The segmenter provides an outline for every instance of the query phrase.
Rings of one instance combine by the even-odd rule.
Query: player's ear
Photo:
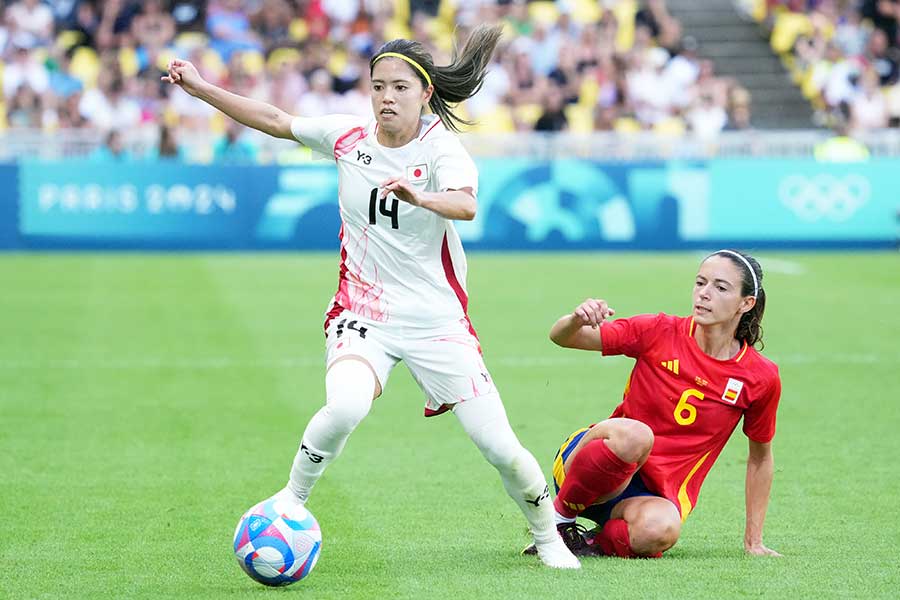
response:
[[[430,85],[424,89],[422,98],[423,100],[423,104],[427,105],[429,103],[432,96],[434,92],[434,85]]]
[[[756,303],[756,297],[748,296],[743,298],[739,311],[742,315],[746,313],[753,309]]]

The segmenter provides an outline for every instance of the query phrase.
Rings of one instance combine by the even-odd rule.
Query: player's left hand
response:
[[[404,177],[391,177],[382,182],[380,186],[381,190],[380,199],[386,198],[389,193],[393,192],[398,199],[414,206],[421,206],[421,201],[420,192]]]
[[[759,556],[767,556],[782,557],[783,555],[774,550],[770,549],[760,542],[752,545],[745,545],[745,551],[747,554]]]

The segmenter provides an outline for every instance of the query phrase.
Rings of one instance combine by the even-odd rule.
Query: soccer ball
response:
[[[321,531],[315,518],[304,506],[274,496],[257,504],[242,516],[235,531],[233,547],[239,565],[253,580],[268,586],[285,586],[301,580],[311,572],[318,559],[322,543]]]

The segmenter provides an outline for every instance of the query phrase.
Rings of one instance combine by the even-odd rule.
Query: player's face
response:
[[[716,255],[707,259],[701,264],[694,282],[692,315],[696,323],[703,325],[725,324],[733,322],[736,327],[741,315],[752,308],[756,301],[753,297],[743,296],[741,289],[742,274],[739,268],[728,258]]]
[[[376,63],[372,72],[371,97],[374,115],[379,125],[384,131],[394,135],[412,130],[414,136],[418,130],[420,115],[431,96],[433,87],[424,88],[421,79],[412,71],[413,67],[399,58],[383,58]]]

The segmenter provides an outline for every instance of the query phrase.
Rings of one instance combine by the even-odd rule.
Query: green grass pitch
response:
[[[768,303],[764,324],[767,355],[780,364],[784,390],[775,441],[776,475],[765,532],[766,544],[786,555],[780,559],[743,556],[745,439],[739,430],[714,466],[678,544],[659,561],[585,560],[581,572],[555,572],[517,553],[528,542],[524,520],[452,415],[423,419],[421,395],[403,365],[396,369],[385,392],[313,493],[309,506],[323,527],[324,545],[320,561],[309,579],[283,590],[268,590],[243,575],[231,552],[232,531],[242,511],[283,486],[305,422],[323,404],[322,314],[337,282],[336,255],[0,255],[0,598],[234,598],[238,597],[355,598],[896,598],[900,592],[900,470],[897,459],[900,448],[900,258],[894,253],[762,254]],[[686,313],[699,254],[605,254],[472,254],[469,266],[470,313],[516,432],[549,474],[554,449],[572,429],[606,417],[618,401],[632,361],[555,348],[546,337],[552,321],[590,295],[606,298],[623,316],[644,312]]]

